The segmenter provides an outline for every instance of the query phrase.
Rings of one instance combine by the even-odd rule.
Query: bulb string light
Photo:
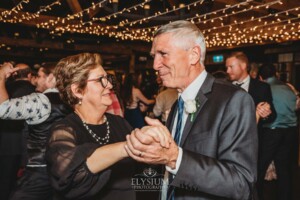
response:
[[[269,41],[283,42],[289,40],[299,40],[300,36],[299,32],[293,30],[296,30],[300,28],[300,22],[295,22],[297,23],[291,23],[287,25],[283,25],[275,27],[273,27],[273,31],[271,36],[266,32],[264,32],[260,30],[256,32],[251,36],[244,34],[238,35],[234,33],[228,33],[228,35],[224,35],[224,38],[211,38],[208,36],[206,36],[206,40],[207,46],[208,48],[215,47],[225,47],[225,46],[229,47],[236,46],[242,44],[263,44]],[[292,26],[289,29],[288,26]],[[282,29],[278,28],[282,27]],[[276,33],[276,31],[278,32],[280,33]],[[290,32],[287,31],[292,31]]]
[[[29,0],[23,0],[21,1],[14,7],[10,10],[6,10],[2,12],[1,13],[2,18],[3,16],[8,17],[13,13],[17,13],[16,14],[23,9],[23,4],[28,4],[29,2]]]
[[[232,16],[238,16],[252,11],[259,12],[259,10],[266,10],[274,5],[278,3],[282,4],[280,0],[273,1],[266,3],[259,3],[253,0],[247,0],[245,1],[231,5],[224,5],[224,8],[214,10],[204,14],[197,13],[192,17],[186,19],[197,25],[204,24],[211,26],[211,28],[207,28],[202,31],[205,34],[208,47],[227,46],[236,46],[242,44],[260,44],[270,41],[280,41],[300,39],[299,34],[299,24],[300,14],[295,15],[294,13],[299,11],[299,7],[290,9],[282,7],[279,12],[255,16],[251,14],[246,20],[232,21],[228,24],[224,25],[224,21]],[[151,1],[152,0],[146,0],[141,3],[121,10],[106,16],[97,18],[93,18],[89,21],[83,22],[82,17],[98,7],[103,7],[104,3],[108,2],[112,3],[112,0],[104,0],[96,4],[94,2],[89,8],[85,9],[78,13],[64,17],[58,17],[35,25],[39,28],[44,28],[49,30],[50,34],[61,35],[68,32],[73,33],[87,34],[111,37],[120,40],[140,40],[150,42],[152,39],[152,33],[160,26],[154,26],[136,29],[131,26],[145,23],[152,19],[179,10],[177,6],[161,12],[157,12],[153,15],[137,20],[131,22],[127,19],[119,22],[118,25],[107,25],[114,23],[113,20],[126,13],[132,13]],[[24,20],[29,20],[35,18],[39,18],[41,13],[51,10],[53,6],[58,5],[57,1],[44,7],[40,7],[40,10],[34,13],[22,12],[23,6],[17,6],[29,2],[29,0],[24,0],[12,9],[8,11],[3,11],[0,16],[0,21],[14,23],[20,23]],[[198,6],[201,1],[196,1],[192,3],[181,7],[181,9],[189,9],[193,6]],[[246,25],[251,22],[255,24],[251,27]],[[94,23],[99,20],[101,23]]]
[[[226,10],[231,9],[237,7],[239,8],[242,5],[246,5],[246,3],[248,3],[252,1],[253,0],[249,0],[246,2],[242,2],[238,4],[232,5],[234,6],[229,6],[226,8],[217,10],[212,12],[208,14],[205,14],[191,18],[187,19],[194,23],[199,24],[202,23],[205,24],[209,22],[214,22],[215,19],[219,19],[221,17],[226,17],[239,14],[245,12],[247,12],[254,9],[259,9],[263,7],[267,7],[266,8],[270,6],[282,2],[279,0],[275,1],[258,5],[254,7],[251,4],[250,8],[246,9],[245,8],[239,11],[234,11],[231,13],[227,14],[223,16],[220,16],[202,21],[200,19],[201,17],[208,18],[206,17],[213,14],[217,14],[219,12],[226,13]],[[154,27],[150,27],[142,29],[137,29],[133,30],[127,29],[122,33],[127,34],[133,34],[133,37],[135,37],[142,32],[148,32],[150,36],[152,32],[156,30],[159,26],[152,26]],[[199,18],[200,23],[199,22],[197,23],[195,21],[196,18]],[[216,27],[212,28],[215,29],[215,28]]]
[[[115,18],[119,15],[123,14],[124,13],[129,13],[133,10],[137,10],[139,7],[142,8],[144,7],[144,5],[152,1],[153,0],[145,0],[144,2],[137,4],[128,8],[125,8],[120,11],[116,12],[106,16],[97,18],[96,17],[92,18],[93,19],[87,22],[84,22],[83,25],[87,24],[88,23],[99,21],[106,21],[112,19],[110,18]]]
[[[201,17],[205,18],[205,19],[211,15],[215,15],[220,12],[222,13],[226,13],[227,10],[232,9],[236,7],[240,7],[242,5],[246,5],[254,0],[247,0],[247,1],[232,5],[228,6],[225,8],[213,11],[213,12],[200,15],[196,14],[196,16],[191,18],[187,18],[186,20],[191,21],[193,23],[195,23],[195,19],[201,18]],[[155,26],[148,27],[146,28],[142,28],[131,30],[127,29],[127,31],[131,32],[135,32],[135,31],[139,33],[142,32],[146,31],[150,33],[150,34],[161,26],[157,25]],[[217,17],[219,18],[222,17],[226,17],[226,15],[222,16]],[[206,22],[209,21],[208,19]]]
[[[45,6],[41,6],[39,10],[34,13],[25,12],[18,16],[17,16],[23,7],[21,8],[19,5],[19,9],[14,9],[19,11],[17,12],[11,12],[9,16],[11,17],[13,13],[14,14],[13,18],[7,20],[8,16],[7,14],[6,17],[2,18],[0,16],[0,21],[12,23],[20,23],[24,21],[29,21],[31,20],[39,17],[41,13],[47,12],[48,11],[52,9],[52,7],[56,6],[57,5],[61,5],[61,4],[60,0],[58,0],[50,4]],[[25,3],[29,3],[29,0],[28,2]],[[10,11],[5,11],[8,12]],[[21,1],[20,3],[22,3]],[[3,12],[5,12],[4,10]]]
[[[297,8],[292,8],[287,10],[276,12],[278,13],[270,13],[266,15],[256,18],[253,17],[253,15],[250,19],[238,22],[233,23],[226,25],[222,25],[218,27],[215,27],[213,28],[214,30],[221,29],[229,28],[228,32],[229,31],[234,31],[232,30],[234,26],[242,25],[251,22],[256,21],[260,22],[264,19],[271,17],[277,16],[279,15],[288,13],[292,11],[298,11],[300,7],[295,7]],[[210,32],[210,29],[205,29],[201,31],[204,33]],[[279,19],[280,18],[275,19],[278,21]],[[254,28],[256,27],[251,27],[251,29]],[[218,33],[214,33],[212,34],[216,34]],[[298,18],[299,20],[299,17],[295,17]],[[293,19],[295,19],[294,17]]]
[[[247,12],[251,10],[257,9],[259,9],[263,7],[267,8],[268,7],[275,4],[280,3],[282,2],[279,0],[276,1],[267,3],[265,3],[254,7],[254,9],[253,9],[251,5],[251,7],[247,9],[248,8],[245,8],[239,11],[235,11],[229,14],[224,15],[227,17],[231,16],[236,15]],[[221,21],[224,19],[219,19],[225,16],[217,16],[219,17],[215,17],[211,19],[208,19],[203,21],[199,20],[198,22],[194,22],[195,24],[199,24],[203,23],[205,24],[209,22],[210,22],[214,23],[213,22],[218,19]]]
[[[211,19],[208,19],[204,21],[201,21],[200,18],[202,17],[205,19],[211,15],[218,15],[216,14],[220,12],[224,13],[228,10],[237,7],[239,8],[242,5],[247,5],[247,3],[254,1],[252,0],[247,0],[246,2],[242,2],[237,4],[226,7],[227,8],[217,10],[210,13],[199,15],[198,14],[194,17],[185,19],[194,23],[195,23],[195,20],[198,19],[199,19],[199,21],[205,24],[206,23],[210,21],[214,21],[214,19],[218,19],[223,17],[227,17],[228,15],[228,14]],[[151,27],[143,28],[139,29],[135,29],[132,31],[142,32],[146,31],[150,33],[151,33],[161,26],[153,26]],[[245,12],[245,9],[244,9],[240,12]],[[251,8],[246,11],[248,11],[254,8]],[[131,32],[133,32],[128,29],[127,31]],[[236,15],[238,12],[235,12]],[[199,23],[199,22],[197,23],[198,25]],[[231,15],[233,15],[232,13]]]
[[[189,10],[191,6],[197,7],[195,6],[203,4],[204,0],[199,0],[197,1],[196,1],[187,5],[181,6],[175,7],[177,6],[173,6],[173,9],[169,10],[170,9],[167,9],[163,12],[156,12],[154,15],[150,16],[137,20],[130,22],[126,20],[120,22],[119,25],[121,26],[125,26],[127,25],[132,26],[136,24],[142,24],[148,20],[161,16],[177,11],[183,9],[188,8]]]
[[[54,27],[58,24],[65,24],[69,21],[71,21],[78,18],[82,18],[85,12],[86,13],[88,14],[92,11],[90,10],[94,10],[98,7],[99,8],[103,7],[103,5],[109,0],[103,0],[95,4],[93,1],[92,6],[72,15],[67,15],[67,16],[63,18],[59,17],[56,18],[56,20],[49,20],[45,22],[37,24],[37,27],[40,28],[44,28],[49,29]]]

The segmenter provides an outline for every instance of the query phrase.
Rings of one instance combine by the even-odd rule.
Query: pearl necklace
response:
[[[106,124],[107,129],[107,133],[106,133],[105,137],[102,138],[98,136],[90,129],[85,121],[81,119],[84,127],[85,127],[88,132],[100,145],[104,145],[108,143],[110,138],[110,129],[109,122],[104,114],[104,120]]]

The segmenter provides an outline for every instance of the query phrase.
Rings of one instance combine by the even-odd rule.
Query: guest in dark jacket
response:
[[[47,138],[49,134],[49,130],[52,123],[61,119],[67,115],[70,111],[69,107],[64,104],[60,99],[59,95],[55,87],[56,81],[52,71],[54,67],[45,68],[45,67],[40,68],[38,72],[37,90],[44,93],[33,93],[29,95],[18,98],[14,98],[10,99],[5,88],[5,79],[18,70],[18,68],[13,68],[11,64],[5,62],[0,69],[0,118],[5,119],[25,119],[28,132],[27,141],[27,151],[28,157],[24,175],[19,180],[17,185],[9,198],[15,200],[21,199],[24,200],[48,200],[52,199],[53,192],[49,180],[47,172],[45,156],[46,144]]]
[[[0,119],[0,164],[1,168],[0,173],[0,199],[8,199],[9,195],[13,188],[16,182],[18,170],[26,163],[26,155],[23,151],[26,149],[25,145],[26,134],[23,132],[25,120],[4,120]],[[32,71],[28,64],[20,63],[15,66],[19,69],[17,73],[15,73],[11,81],[6,81],[6,86],[9,98],[16,98],[30,94],[35,91],[35,87],[30,82]]]

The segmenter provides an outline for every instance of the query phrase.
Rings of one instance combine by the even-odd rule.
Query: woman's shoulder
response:
[[[62,119],[56,122],[51,126],[54,127],[74,127],[78,126],[78,120],[76,119],[76,115],[72,112]]]

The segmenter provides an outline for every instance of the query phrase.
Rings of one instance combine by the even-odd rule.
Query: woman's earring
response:
[[[82,105],[82,100],[80,98],[78,104],[81,105]]]

